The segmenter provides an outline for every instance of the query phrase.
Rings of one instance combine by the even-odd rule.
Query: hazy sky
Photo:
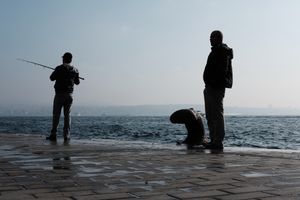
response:
[[[300,1],[284,0],[244,0],[130,0],[28,0],[24,1],[14,0],[0,0],[0,60],[1,64],[0,83],[0,105],[31,104],[52,105],[54,91],[53,87],[54,83],[49,80],[50,70],[40,68],[16,60],[16,58],[23,58],[54,67],[61,64],[61,57],[66,50],[74,53],[73,65],[78,68],[82,77],[86,78],[75,90],[75,105],[130,105],[153,104],[203,104],[203,91],[204,87],[202,75],[210,49],[209,36],[212,30],[219,29],[224,33],[224,42],[234,49],[233,69],[234,73],[234,88],[226,91],[225,106],[268,107],[266,106],[300,108]]]

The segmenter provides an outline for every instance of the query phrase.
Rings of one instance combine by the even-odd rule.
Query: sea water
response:
[[[72,138],[89,140],[96,139],[109,139],[127,141],[138,141],[162,144],[175,144],[177,140],[181,140],[185,138],[187,133],[184,125],[180,124],[172,124],[167,116],[103,116],[99,117],[72,117],[72,123],[71,132]],[[291,149],[300,150],[300,116],[225,116],[226,132],[224,143],[225,147],[251,147],[277,149]],[[32,134],[49,135],[51,128],[51,117],[0,117],[0,133],[19,133]],[[58,133],[59,138],[62,134],[63,116],[60,122]],[[205,125],[206,135],[208,132],[205,119],[202,119]]]

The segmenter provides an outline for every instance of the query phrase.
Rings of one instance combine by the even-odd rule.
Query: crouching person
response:
[[[174,112],[170,117],[170,121],[173,123],[181,124],[185,124],[188,134],[187,132],[187,137],[181,142],[176,142],[179,144],[185,144],[190,147],[198,145],[204,145],[206,142],[204,138],[205,132],[204,127],[200,113],[199,113],[192,108],[188,109],[182,109]]]

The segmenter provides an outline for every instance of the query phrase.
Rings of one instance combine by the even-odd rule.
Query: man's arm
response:
[[[76,73],[74,81],[75,84],[78,85],[80,84],[79,73],[76,69]]]
[[[55,69],[50,76],[50,80],[53,81],[57,79],[57,72],[58,74],[57,70],[58,71],[56,67]]]

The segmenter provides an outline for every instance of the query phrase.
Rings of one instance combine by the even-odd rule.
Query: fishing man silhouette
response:
[[[80,83],[78,70],[74,67],[69,64],[72,62],[72,53],[66,52],[62,57],[63,64],[56,67],[54,71],[50,76],[50,80],[55,82],[54,89],[55,87],[55,95],[53,105],[53,114],[51,134],[45,139],[52,141],[57,141],[57,129],[59,122],[62,107],[64,111],[64,126],[63,130],[64,142],[67,143],[70,141],[70,135],[71,119],[70,114],[73,101],[73,96],[74,84],[78,85]]]

